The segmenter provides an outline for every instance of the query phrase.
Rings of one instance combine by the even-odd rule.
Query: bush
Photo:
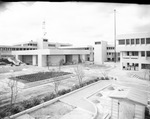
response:
[[[60,90],[58,93],[59,95],[63,95],[70,92],[72,90],[70,89],[62,89],[64,90]]]
[[[22,102],[23,107],[26,109],[30,108],[34,106],[33,104],[33,100],[29,99],[31,100],[26,100]]]
[[[17,104],[13,106],[11,110],[11,113],[14,114],[18,113],[24,110],[24,109],[23,105],[19,104]]]
[[[105,80],[109,80],[109,78],[107,77],[105,77]]]
[[[31,99],[33,100],[33,106],[35,106],[41,104],[42,101],[44,101],[40,98],[35,98]]]
[[[72,91],[80,88],[80,86],[78,85],[74,85],[71,90],[72,90]]]

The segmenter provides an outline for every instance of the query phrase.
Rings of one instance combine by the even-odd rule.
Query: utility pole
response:
[[[114,8],[114,61],[116,64],[116,10]]]

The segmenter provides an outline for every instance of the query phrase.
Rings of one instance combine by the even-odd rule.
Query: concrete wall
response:
[[[72,55],[72,61],[77,61],[78,64],[79,61],[79,55]]]
[[[106,62],[107,58],[107,42],[105,41],[99,41],[99,43],[95,44],[94,47],[94,63],[100,65],[104,63],[105,60]]]
[[[62,59],[64,59],[64,63],[66,61],[65,56],[66,55],[50,55],[49,57],[48,55],[48,60],[51,64],[52,65],[59,65],[59,61]]]

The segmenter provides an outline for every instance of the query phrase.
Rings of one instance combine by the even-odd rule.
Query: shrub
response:
[[[31,100],[26,100],[22,102],[23,107],[26,109],[30,108],[34,106],[33,104],[33,100],[29,99]]]
[[[74,85],[71,90],[72,90],[72,91],[80,88],[80,86],[78,85]]]
[[[19,104],[17,104],[13,106],[11,110],[11,113],[14,114],[18,113],[24,110],[24,109],[23,105]]]
[[[40,98],[37,97],[32,99],[33,101],[33,106],[35,106],[41,104],[42,101],[44,101]]]
[[[103,77],[101,77],[101,80],[105,80],[105,78]]]
[[[105,77],[105,80],[109,80],[109,78],[107,77]]]

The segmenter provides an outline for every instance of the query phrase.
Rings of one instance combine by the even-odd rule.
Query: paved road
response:
[[[95,109],[94,109],[93,105],[84,99],[85,97],[89,96],[99,90],[104,88],[105,87],[109,85],[111,85],[111,81],[109,80],[105,81],[107,80],[103,81],[100,81],[100,82],[93,85],[78,92],[72,94],[68,96],[61,99],[59,100],[70,105],[72,105],[78,107],[79,107],[88,111],[92,113],[94,113]]]

